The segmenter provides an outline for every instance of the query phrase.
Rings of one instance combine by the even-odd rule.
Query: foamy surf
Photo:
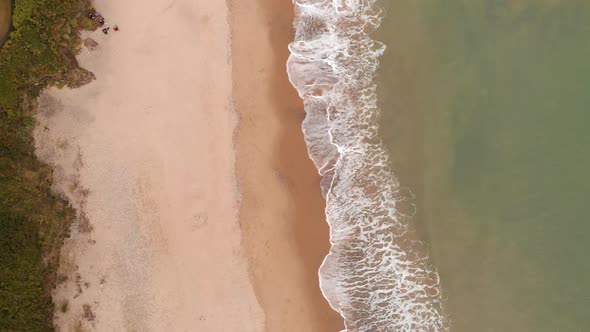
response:
[[[321,289],[332,308],[343,316],[347,332],[448,331],[448,322],[443,311],[438,276],[432,267],[409,222],[412,213],[403,212],[408,206],[399,184],[388,163],[388,155],[378,137],[377,117],[379,112],[374,77],[385,46],[370,38],[370,33],[379,27],[381,18],[377,0],[294,0],[296,15],[294,24],[296,32],[294,42],[289,45],[291,53],[287,66],[290,80],[304,101],[306,117],[303,123],[303,130],[310,156],[322,177],[322,191],[326,199],[326,214],[330,229],[330,239],[332,246],[319,271]]]

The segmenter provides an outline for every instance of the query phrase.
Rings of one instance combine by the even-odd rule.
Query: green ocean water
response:
[[[416,193],[416,225],[442,278],[447,311],[457,332],[526,331],[590,331],[590,220],[588,212],[590,189],[590,0],[431,0],[383,1],[385,19],[375,38],[387,44],[387,53],[382,57],[379,75],[382,137],[390,152],[394,169],[402,185]]]

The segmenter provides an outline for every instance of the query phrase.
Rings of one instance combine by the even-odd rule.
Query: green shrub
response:
[[[88,18],[84,17],[82,20],[82,27],[86,30],[93,30],[97,27],[95,27],[95,22]]]
[[[41,264],[42,255],[37,232],[37,226],[34,221],[19,215],[0,214],[0,231],[2,235],[0,239],[0,285],[0,331],[40,331],[44,329],[52,315],[52,307],[50,298],[45,295],[43,272]]]
[[[86,0],[16,0],[13,20],[14,30],[10,34],[9,39],[0,50],[0,331],[53,331],[52,321],[53,309],[50,293],[55,283],[58,254],[74,214],[66,202],[50,194],[51,170],[36,159],[34,155],[32,132],[34,125],[35,100],[41,89],[50,84],[67,83],[68,73],[76,69],[75,48],[81,41],[77,34],[77,26],[90,6]]]

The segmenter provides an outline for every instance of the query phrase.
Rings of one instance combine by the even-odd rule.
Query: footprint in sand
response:
[[[204,213],[198,213],[193,216],[193,218],[191,224],[191,230],[194,231],[202,228],[207,225],[208,221],[208,216]]]

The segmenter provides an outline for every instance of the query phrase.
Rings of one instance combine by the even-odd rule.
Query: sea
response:
[[[287,67],[291,81],[303,99],[306,115],[302,128],[310,156],[322,177],[322,191],[326,200],[326,219],[330,226],[331,249],[319,271],[321,289],[331,307],[342,315],[347,332],[447,331],[468,332],[549,332],[590,331],[590,224],[586,208],[590,190],[590,45],[590,0],[295,0],[295,37]]]

